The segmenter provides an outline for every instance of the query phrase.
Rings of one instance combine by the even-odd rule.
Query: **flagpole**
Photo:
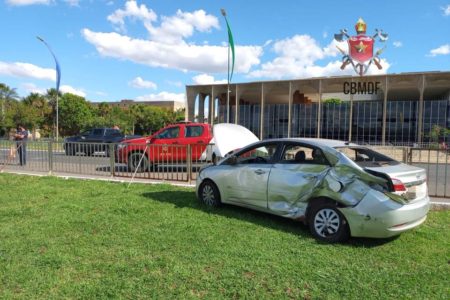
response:
[[[230,108],[230,101],[229,97],[230,91],[230,39],[228,34],[228,38],[227,57],[227,114],[226,123],[229,123],[230,119],[230,112],[229,114]],[[227,23],[226,16],[226,12],[222,7],[221,12]]]
[[[54,59],[56,66],[56,115],[56,141],[60,140],[59,139],[59,103],[58,103],[60,79],[60,69],[59,64],[55,55],[50,47],[44,39],[38,36],[36,38],[44,44],[48,49],[52,55]]]

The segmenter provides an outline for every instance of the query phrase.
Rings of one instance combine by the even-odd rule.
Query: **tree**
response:
[[[7,85],[3,83],[0,83],[0,107],[1,111],[0,120],[1,121],[0,136],[2,136],[6,134],[10,128],[12,128],[14,125],[11,126],[11,120],[7,120],[6,118],[7,112],[8,107],[12,105],[11,103],[13,103],[17,101],[18,97],[18,95],[15,88],[11,88]]]
[[[60,133],[64,136],[78,134],[82,130],[91,127],[94,122],[95,118],[94,111],[90,103],[87,102],[84,97],[82,97],[69,93],[65,93],[61,98],[59,102],[59,121]]]
[[[322,102],[325,104],[341,104],[344,102],[341,99],[337,98],[330,98],[326,99]]]
[[[24,111],[25,109],[28,113],[26,117],[27,119],[29,129],[35,128],[34,129],[38,128],[42,130],[41,134],[47,135],[51,132],[52,124],[52,109],[47,98],[40,94],[36,93],[32,93],[28,96],[22,100]]]

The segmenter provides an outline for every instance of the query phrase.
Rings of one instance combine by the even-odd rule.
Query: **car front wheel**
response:
[[[206,180],[200,185],[199,190],[199,198],[202,202],[208,206],[212,207],[216,207],[220,205],[221,204],[220,195],[219,191],[217,187],[213,182],[209,180]]]
[[[319,240],[331,243],[343,242],[347,240],[350,235],[348,223],[340,211],[331,203],[324,202],[326,203],[320,203],[312,207],[309,213],[308,223],[310,231],[314,237],[315,237]]]
[[[146,155],[144,153],[144,157],[141,152],[136,152],[129,155],[128,160],[128,167],[131,172],[135,172],[136,170],[139,172],[143,172],[149,170],[149,166],[150,164],[148,159]]]

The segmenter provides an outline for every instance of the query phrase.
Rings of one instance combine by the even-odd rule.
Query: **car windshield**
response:
[[[369,148],[353,146],[347,146],[345,147],[335,147],[336,150],[342,153],[361,167],[380,167],[388,165],[395,165],[400,164],[396,160],[370,149]]]

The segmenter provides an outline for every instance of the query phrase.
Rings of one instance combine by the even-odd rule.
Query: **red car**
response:
[[[205,157],[205,151],[208,145],[213,138],[211,125],[202,123],[182,122],[164,127],[151,136],[126,140],[117,146],[116,155],[116,162],[127,164],[129,170],[134,172],[139,167],[140,171],[148,170],[150,166],[154,166],[160,164],[170,165],[185,162],[190,152],[192,161],[196,161]],[[187,146],[191,144],[190,151]],[[142,160],[139,166],[141,158]]]

